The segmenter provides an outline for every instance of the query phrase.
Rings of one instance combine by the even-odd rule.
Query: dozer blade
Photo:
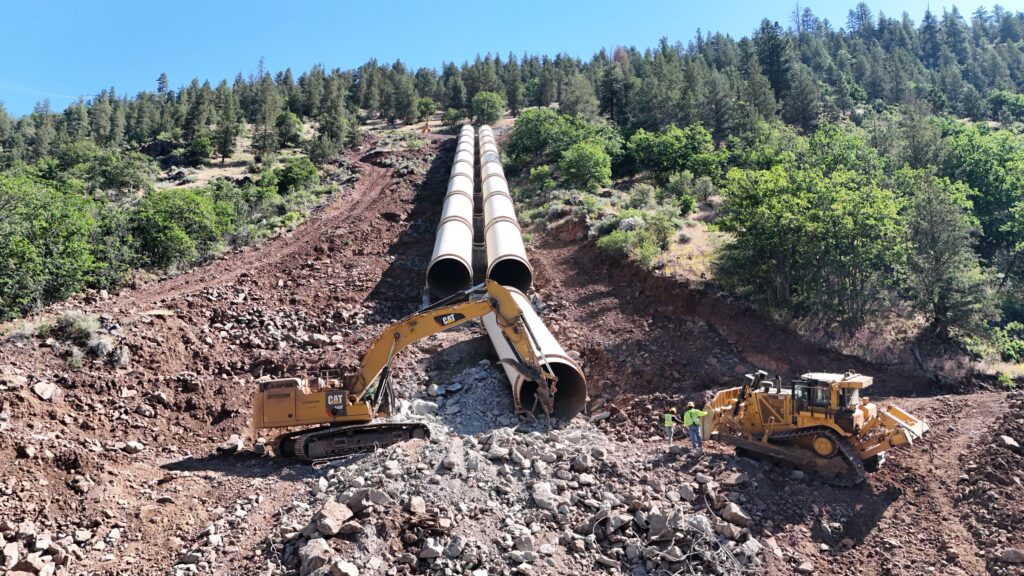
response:
[[[430,437],[429,427],[420,423],[399,423],[378,423],[348,426],[332,426],[309,431],[294,432],[281,436],[277,442],[277,452],[279,456],[294,457],[307,462],[322,461],[371,450],[414,439],[426,439]]]
[[[911,444],[916,440],[921,438],[930,429],[925,421],[916,417],[896,406],[889,406],[883,411],[879,412],[878,416],[886,427],[891,430],[897,430],[892,436],[890,441],[893,446],[898,446],[904,444]]]
[[[738,453],[744,452],[752,456],[791,465],[810,472],[817,472],[829,483],[841,486],[853,486],[864,480],[865,470],[863,463],[856,455],[849,444],[830,431],[815,428],[775,434],[771,435],[769,442],[747,439],[740,436],[718,433],[713,438],[736,447]],[[838,448],[836,455],[830,458],[822,458],[805,448],[785,441],[808,435],[829,434]]]

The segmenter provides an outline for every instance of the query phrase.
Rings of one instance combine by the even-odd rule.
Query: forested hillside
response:
[[[859,4],[844,23],[823,22],[807,8],[786,22],[765,21],[747,38],[704,32],[684,45],[663,40],[654,48],[619,47],[584,60],[562,55],[479,56],[472,62],[417,69],[371,61],[354,70],[264,71],[215,84],[195,80],[176,91],[162,75],[155,91],[121,96],[113,88],[56,112],[44,100],[28,117],[12,118],[0,111],[0,318],[12,318],[86,288],[116,288],[136,269],[180,270],[228,246],[253,241],[302,217],[298,210],[330,190],[318,184],[321,173],[338,169],[339,153],[359,139],[359,122],[413,123],[436,113],[450,126],[469,118],[492,123],[507,110],[518,118],[506,146],[510,172],[520,174],[518,198],[533,208],[524,215],[537,220],[573,213],[589,219],[600,247],[654,268],[686,238],[677,232],[695,210],[706,216],[702,229],[723,239],[714,252],[713,276],[737,294],[793,318],[833,318],[840,326],[857,326],[882,313],[918,319],[930,335],[968,344],[972,350],[1020,361],[1024,222],[1024,14],[995,7],[964,15],[956,10],[893,18]],[[155,176],[161,168],[233,161],[249,163],[248,181],[217,180],[206,187],[156,189]]]

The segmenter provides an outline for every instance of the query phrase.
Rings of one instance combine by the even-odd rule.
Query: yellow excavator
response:
[[[743,386],[719,391],[706,406],[702,426],[703,436],[735,446],[738,454],[770,459],[817,472],[834,484],[853,485],[863,480],[867,471],[877,471],[889,449],[903,445],[910,445],[930,429],[926,422],[895,406],[880,408],[861,393],[874,382],[871,377],[855,373],[806,373],[784,388],[781,379],[770,380],[764,370],[748,376]]]
[[[518,355],[518,360],[503,360],[528,380],[538,383],[535,405],[529,410],[530,415],[539,405],[546,415],[550,415],[558,381],[550,367],[539,358],[536,340],[523,319],[522,311],[507,289],[492,280],[440,300],[389,326],[370,345],[357,372],[343,379],[322,376],[261,381],[253,397],[253,430],[304,427],[283,434],[277,439],[275,452],[279,455],[296,457],[308,462],[334,458],[376,446],[381,446],[416,438],[429,438],[429,429],[420,422],[374,422],[390,415],[395,402],[391,379],[391,362],[401,350],[421,339],[493,312],[506,338]]]

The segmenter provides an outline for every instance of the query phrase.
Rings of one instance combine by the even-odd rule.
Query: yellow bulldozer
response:
[[[930,429],[924,421],[895,406],[881,409],[862,393],[874,383],[871,377],[855,373],[807,373],[784,388],[781,379],[770,380],[764,370],[748,376],[743,386],[719,391],[704,408],[707,415],[701,420],[704,437],[736,446],[737,454],[769,459],[817,472],[834,484],[853,485],[863,480],[867,471],[877,471],[883,462],[887,451],[897,446],[908,445],[921,438]]]
[[[275,451],[278,455],[291,456],[307,461],[330,459],[369,448],[429,436],[429,429],[421,422],[374,422],[390,415],[395,404],[391,378],[391,362],[401,350],[422,339],[493,312],[504,335],[517,354],[518,360],[503,360],[529,381],[537,383],[536,401],[529,414],[539,406],[547,416],[551,414],[557,379],[552,368],[537,355],[539,348],[522,315],[522,311],[507,289],[495,282],[489,281],[441,300],[389,326],[370,345],[357,372],[347,377],[338,378],[323,374],[306,378],[286,378],[259,382],[253,397],[253,432],[266,429],[301,428],[283,433],[276,441]],[[527,412],[518,405],[516,411]]]

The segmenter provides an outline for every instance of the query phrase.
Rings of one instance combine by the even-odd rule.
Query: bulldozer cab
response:
[[[826,413],[832,408],[831,387],[828,383],[811,379],[801,378],[803,379],[793,381],[793,397],[795,401],[796,412]]]
[[[794,396],[798,412],[822,415],[833,420],[838,427],[847,433],[855,433],[863,424],[867,415],[861,413],[861,407],[866,399],[862,399],[861,390],[871,385],[873,381],[870,377],[851,372],[843,374],[825,373],[809,373],[802,375],[801,379],[794,381]]]

